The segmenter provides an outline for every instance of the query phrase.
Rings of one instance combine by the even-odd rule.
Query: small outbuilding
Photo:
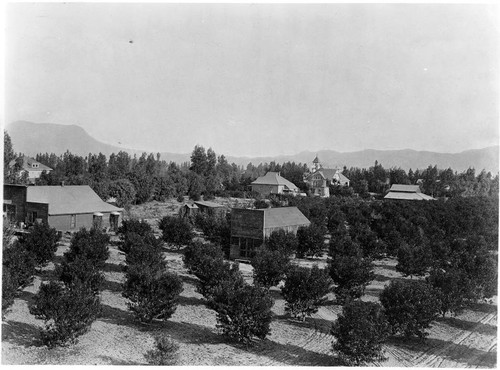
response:
[[[436,199],[421,192],[420,185],[393,184],[390,189],[388,193],[384,198],[390,200],[434,200]]]
[[[230,259],[247,259],[251,258],[255,250],[262,245],[266,238],[270,236],[273,231],[282,230],[296,234],[299,227],[304,226],[309,226],[310,222],[297,207],[282,207],[278,208],[256,209],[245,209],[233,208],[231,211],[231,226]]]
[[[188,217],[195,216],[195,215],[199,209],[199,207],[195,204],[189,204],[189,203],[182,206],[179,211],[179,215],[182,217]]]
[[[60,231],[75,231],[83,227],[89,228],[93,226],[113,230],[117,229],[121,221],[123,209],[105,202],[87,185],[50,186],[4,185],[4,210],[7,214],[8,222],[31,224],[37,222],[44,222]]]
[[[195,201],[193,205],[197,206],[199,212],[205,213],[208,214],[217,214],[224,213],[228,210],[227,209],[226,207],[217,203],[208,201]]]

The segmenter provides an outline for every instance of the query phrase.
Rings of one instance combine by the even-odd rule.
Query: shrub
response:
[[[72,237],[69,250],[64,255],[64,256],[68,262],[72,262],[78,258],[88,259],[94,263],[98,268],[102,268],[109,256],[109,250],[108,245],[110,237],[98,229],[92,228],[89,230],[82,228]]]
[[[45,321],[45,327],[41,332],[42,341],[49,347],[71,343],[75,343],[78,336],[86,332],[89,328],[100,312],[100,301],[98,296],[88,289],[80,287],[72,289],[66,288],[58,282],[51,282],[41,286],[39,291],[34,298],[34,303],[30,308],[30,313]]]
[[[154,232],[151,227],[146,221],[142,221],[135,219],[130,219],[128,220],[123,220],[121,225],[116,232],[122,236],[124,236],[129,233],[133,233],[137,234],[141,236],[146,236],[146,235]]]
[[[251,341],[253,337],[264,339],[270,331],[270,323],[272,319],[272,314],[271,309],[274,303],[268,291],[260,287],[252,286],[245,284],[235,286],[232,281],[225,281],[225,283],[219,285],[215,292],[212,305],[217,313],[217,327],[221,330],[223,334],[240,342],[247,343]]]
[[[271,232],[270,237],[266,239],[265,244],[268,249],[275,251],[279,251],[283,254],[289,255],[290,256],[297,251],[298,244],[298,240],[296,235],[292,233],[281,230]]]
[[[256,253],[251,262],[253,269],[253,277],[255,282],[266,288],[278,285],[285,277],[287,272],[290,267],[290,259],[287,254],[283,254],[283,251],[272,250],[268,249],[265,245],[256,251]]]
[[[315,264],[311,269],[304,267],[294,267],[290,269],[286,277],[285,284],[280,290],[286,302],[285,310],[290,313],[293,317],[300,318],[303,322],[306,316],[316,312],[320,306],[324,304],[326,300],[325,295],[330,291],[330,287],[332,282],[327,271],[323,269],[319,269]]]
[[[389,285],[385,287],[380,296],[380,301],[383,306],[393,334],[402,334],[407,337],[416,336],[423,338],[429,334],[424,331],[430,327],[430,323],[436,319],[439,311],[440,303],[433,288],[424,282],[418,281],[392,281]]]
[[[142,322],[150,322],[154,319],[167,320],[171,317],[177,308],[178,298],[183,289],[181,280],[177,275],[170,273],[163,273],[146,269],[142,266],[138,265],[131,265],[126,274],[126,281],[124,285],[123,296],[131,301],[128,304],[129,309],[133,312],[137,319]]]
[[[3,269],[7,268],[9,271],[11,282],[15,282],[17,285],[16,290],[19,288],[23,288],[31,284],[35,273],[36,261],[32,253],[26,249],[25,245],[18,242],[15,242],[8,246],[4,246],[3,253]]]
[[[380,304],[371,302],[365,302],[358,300],[354,300],[345,305],[341,314],[332,326],[331,334],[337,339],[333,346],[333,350],[339,352],[341,358],[348,365],[353,364],[357,366],[364,363],[376,360],[383,360],[382,346],[390,331],[389,325]]]
[[[8,308],[12,305],[17,294],[18,288],[18,283],[14,275],[10,269],[4,266],[2,272],[2,318]]]
[[[358,244],[353,242],[349,237],[345,237],[339,242],[337,242],[335,247],[330,250],[331,258],[329,262],[329,270],[330,276],[336,285],[334,289],[337,302],[343,304],[346,300],[360,298],[364,293],[365,288],[374,277],[372,260],[364,257]]]
[[[440,303],[439,306],[439,311],[444,318],[447,312],[451,312],[454,314],[459,314],[471,303],[475,301],[473,291],[472,282],[467,277],[464,271],[456,269],[449,269],[448,271],[441,269],[432,269],[429,276],[425,280],[434,288]]]
[[[175,342],[166,334],[161,334],[155,338],[155,349],[149,351],[144,355],[149,364],[157,366],[173,365],[177,364],[179,345]]]
[[[194,241],[186,247],[184,251],[183,261],[185,266],[189,271],[190,273],[195,274],[202,265],[203,262],[206,257],[210,257],[223,260],[224,254],[220,246],[210,243],[205,243],[198,241]]]
[[[58,246],[57,244],[60,238],[60,237],[56,229],[48,226],[48,224],[42,223],[36,223],[28,234],[23,235],[20,239],[20,241],[24,246],[33,256],[38,265],[45,265],[54,258]]]
[[[219,213],[213,213],[215,214],[198,212],[194,218],[194,223],[196,227],[202,230],[207,240],[214,243],[220,244],[225,253],[229,254],[231,233],[230,224],[230,215],[226,215]]]
[[[165,216],[160,220],[159,225],[160,230],[162,230],[162,237],[165,242],[175,244],[179,249],[183,245],[189,244],[193,237],[193,232],[191,224],[186,220],[182,218],[178,217],[170,216]]]
[[[405,243],[399,247],[397,254],[398,263],[396,266],[396,270],[406,276],[422,276],[426,274],[432,263],[432,253],[429,247],[425,244],[415,245],[411,246]]]
[[[233,265],[220,259],[208,257],[205,257],[194,275],[199,278],[198,292],[204,296],[208,300],[208,304],[210,305],[210,301],[213,297],[214,293],[221,284],[228,281],[235,286],[243,285],[244,281],[243,277],[236,264]]]
[[[139,265],[144,269],[152,271],[163,271],[166,265],[162,255],[162,250],[160,244],[150,240],[146,235],[146,237],[142,237],[136,234],[126,234],[129,235],[128,241],[128,245],[130,245],[130,249],[126,256],[126,262],[128,266]]]
[[[69,288],[75,288],[81,286],[91,290],[94,294],[98,294],[101,287],[104,281],[104,276],[92,261],[81,257],[77,258],[71,262],[63,261],[56,269],[56,273],[60,280]]]
[[[313,224],[309,226],[303,226],[298,229],[297,234],[298,245],[297,246],[297,257],[302,258],[305,256],[317,257],[321,257],[323,255],[324,241],[324,233],[322,228]]]

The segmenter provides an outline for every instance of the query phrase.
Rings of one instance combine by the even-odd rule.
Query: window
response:
[[[37,163],[33,163],[32,166],[32,168],[38,168],[39,166],[39,164]]]
[[[70,214],[70,227],[71,229],[76,228],[76,214],[72,214],[71,216]]]

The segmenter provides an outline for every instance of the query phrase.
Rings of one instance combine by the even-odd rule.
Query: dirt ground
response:
[[[180,345],[178,365],[231,366],[237,365],[260,366],[334,366],[338,363],[330,350],[333,339],[329,332],[330,325],[341,311],[341,307],[334,304],[332,295],[326,305],[304,322],[298,322],[286,317],[284,310],[284,302],[277,287],[271,290],[275,303],[272,310],[274,314],[270,334],[265,340],[248,347],[226,341],[216,330],[216,314],[204,306],[202,295],[196,292],[196,278],[188,274],[182,263],[182,253],[175,251],[165,252],[168,268],[181,276],[184,283],[178,307],[174,315],[168,322],[143,325],[136,322],[127,308],[126,301],[121,295],[121,284],[124,278],[121,266],[125,256],[114,245],[110,245],[110,255],[105,268],[106,281],[101,295],[103,307],[102,315],[93,323],[89,332],[81,336],[77,344],[62,348],[48,349],[39,343],[39,330],[44,323],[30,314],[28,308],[42,281],[49,281],[52,277],[53,264],[46,267],[36,278],[33,284],[25,289],[5,316],[2,323],[2,364],[115,365],[147,365],[144,354],[154,346],[154,335],[159,332],[167,332]],[[496,299],[493,304],[480,304],[456,317],[440,319],[432,325],[428,339],[424,341],[406,341],[393,339],[385,347],[386,360],[367,365],[390,367],[496,367],[497,319]],[[367,288],[363,299],[376,301],[383,287],[393,278],[402,278],[395,270],[395,261],[390,259],[376,261],[376,278]],[[69,244],[69,239],[64,239],[58,250],[55,263],[59,263]],[[240,269],[247,280],[251,281],[252,270],[251,265],[240,263]],[[325,264],[325,259],[316,261],[302,260],[297,262],[306,265],[317,263],[321,266]],[[143,209],[134,212],[147,214]]]

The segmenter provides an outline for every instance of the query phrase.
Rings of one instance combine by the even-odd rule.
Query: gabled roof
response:
[[[271,228],[291,226],[304,225],[309,225],[310,222],[302,213],[297,207],[281,207],[277,208],[271,208],[263,209],[264,215],[264,228]]]
[[[183,206],[191,209],[198,209],[198,206],[195,204],[186,204]]]
[[[320,163],[320,161],[317,155],[316,154],[315,160],[314,158],[313,163]]]
[[[294,191],[298,191],[298,187],[288,180],[280,176],[278,172],[269,172],[264,176],[260,177],[251,183],[251,185],[283,185],[287,187],[289,189]]]
[[[405,192],[389,191],[389,192],[384,198],[384,199],[405,200],[435,200],[434,198],[423,193],[419,192]]]
[[[314,175],[320,174],[321,176],[327,180],[332,181],[335,175],[338,175],[341,182],[346,182],[350,181],[347,177],[342,174],[340,170],[336,169],[332,169],[322,168],[308,175],[307,178],[309,178]]]
[[[411,185],[397,184],[393,184],[390,189],[391,192],[396,192],[415,193],[420,193],[421,191],[419,185]]]
[[[53,169],[35,160],[34,158],[26,156],[21,156],[22,162],[22,168],[23,170],[32,171],[52,171]],[[9,166],[13,166],[15,164],[16,160],[16,158],[9,163]],[[33,167],[33,164],[37,165],[35,166],[37,167]]]
[[[195,205],[205,207],[215,208],[219,208],[224,207],[224,206],[217,203],[212,202],[208,201],[194,201]]]
[[[100,212],[105,212],[122,211],[123,209],[114,206],[105,202],[87,185],[71,185],[67,186],[29,186],[27,189],[27,195],[26,200],[27,202],[48,204],[48,215],[71,214],[76,214]]]

